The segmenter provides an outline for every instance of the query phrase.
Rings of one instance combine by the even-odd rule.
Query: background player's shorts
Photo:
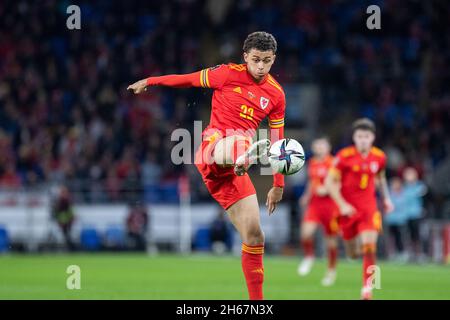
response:
[[[316,202],[309,205],[304,215],[303,220],[305,222],[314,222],[319,224],[323,226],[324,231],[327,236],[334,236],[339,233],[339,229],[338,220],[339,212],[338,208],[335,204],[331,199],[322,201],[319,203]]]
[[[248,174],[241,176],[237,176],[234,172],[234,166],[225,167],[221,167],[214,163],[209,164],[202,159],[203,152],[210,147],[211,141],[204,140],[196,153],[195,160],[195,164],[200,173],[207,188],[211,195],[225,210],[235,203],[239,200],[257,193]]]
[[[343,240],[350,240],[359,234],[364,231],[371,231],[382,232],[382,222],[381,213],[376,209],[371,210],[358,210],[354,215],[350,216],[339,216],[339,224],[342,234]]]

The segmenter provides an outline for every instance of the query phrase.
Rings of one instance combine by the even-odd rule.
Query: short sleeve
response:
[[[202,87],[206,88],[219,89],[223,87],[227,80],[229,75],[230,70],[228,65],[223,64],[212,67],[201,70],[200,75],[200,83]]]
[[[285,111],[286,107],[286,102],[284,94],[282,94],[280,100],[275,107],[271,112],[269,115],[269,124],[270,128],[279,128],[284,126]]]

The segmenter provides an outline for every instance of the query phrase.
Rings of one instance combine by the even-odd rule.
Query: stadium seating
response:
[[[80,242],[82,249],[90,251],[96,251],[100,249],[101,247],[101,240],[99,235],[96,229],[92,228],[83,228],[81,232],[80,238]]]
[[[106,230],[104,234],[103,242],[106,248],[119,250],[124,248],[126,243],[125,234],[124,230],[122,227],[118,226],[111,226],[106,229]]]

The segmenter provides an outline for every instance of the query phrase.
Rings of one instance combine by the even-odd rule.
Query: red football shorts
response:
[[[202,154],[210,152],[209,150],[212,146],[212,141],[204,140],[198,149],[195,156],[195,164],[200,173],[205,184],[212,197],[226,210],[239,200],[257,193],[248,174],[241,176],[237,176],[234,172],[234,166],[223,167],[219,166],[215,163],[210,163],[205,160]]]
[[[359,234],[364,231],[371,231],[382,232],[382,222],[381,213],[377,209],[373,209],[367,210],[357,210],[357,212],[351,216],[339,216],[338,222],[342,232],[342,236],[344,240],[350,240]]]
[[[304,222],[313,222],[322,225],[324,231],[327,236],[334,236],[338,234],[339,230],[338,220],[339,212],[338,208],[335,204],[333,200],[327,198],[314,201],[309,204],[304,216],[303,219]]]

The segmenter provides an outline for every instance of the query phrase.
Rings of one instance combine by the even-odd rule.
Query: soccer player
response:
[[[255,32],[248,35],[243,46],[243,54],[244,64],[224,64],[188,74],[151,77],[139,81],[127,87],[137,94],[144,92],[148,86],[195,87],[210,88],[214,90],[212,99],[210,123],[202,133],[203,141],[196,153],[195,163],[211,195],[226,211],[232,223],[239,233],[242,240],[242,267],[250,299],[263,299],[263,291],[264,269],[263,265],[264,243],[264,235],[260,224],[259,207],[254,186],[246,172],[252,163],[265,153],[271,142],[266,139],[251,144],[251,139],[260,123],[265,117],[269,117],[270,140],[274,142],[284,137],[285,96],[282,87],[269,73],[276,57],[277,42],[271,34],[264,32]],[[267,195],[266,205],[270,215],[274,212],[277,204],[282,198],[284,182],[284,176],[278,173],[273,176],[273,184]]]
[[[314,247],[313,236],[319,226],[322,226],[325,233],[325,239],[327,248],[328,262],[328,268],[321,282],[323,286],[330,286],[334,284],[336,277],[337,245],[337,237],[339,229],[337,220],[339,213],[339,209],[329,195],[324,183],[325,179],[333,161],[332,155],[330,154],[331,146],[327,138],[323,137],[314,140],[312,143],[313,158],[308,161],[308,170],[309,182],[306,190],[300,200],[300,206],[306,210],[304,214],[301,229],[301,243],[303,250],[304,258],[298,268],[298,275],[303,276],[309,274],[314,262]]]
[[[363,286],[361,292],[361,298],[369,301],[372,297],[372,290],[371,275],[373,270],[372,266],[376,265],[376,246],[378,234],[381,230],[382,224],[381,215],[377,208],[376,199],[376,185],[378,185],[382,199],[385,212],[389,213],[394,209],[390,198],[385,173],[386,156],[383,151],[373,146],[375,138],[375,124],[366,117],[355,121],[352,126],[354,145],[341,149],[336,155],[333,166],[330,170],[326,180],[326,185],[330,195],[338,206],[340,211],[339,224],[345,244],[347,255],[352,258],[356,258],[362,254],[363,262]]]

